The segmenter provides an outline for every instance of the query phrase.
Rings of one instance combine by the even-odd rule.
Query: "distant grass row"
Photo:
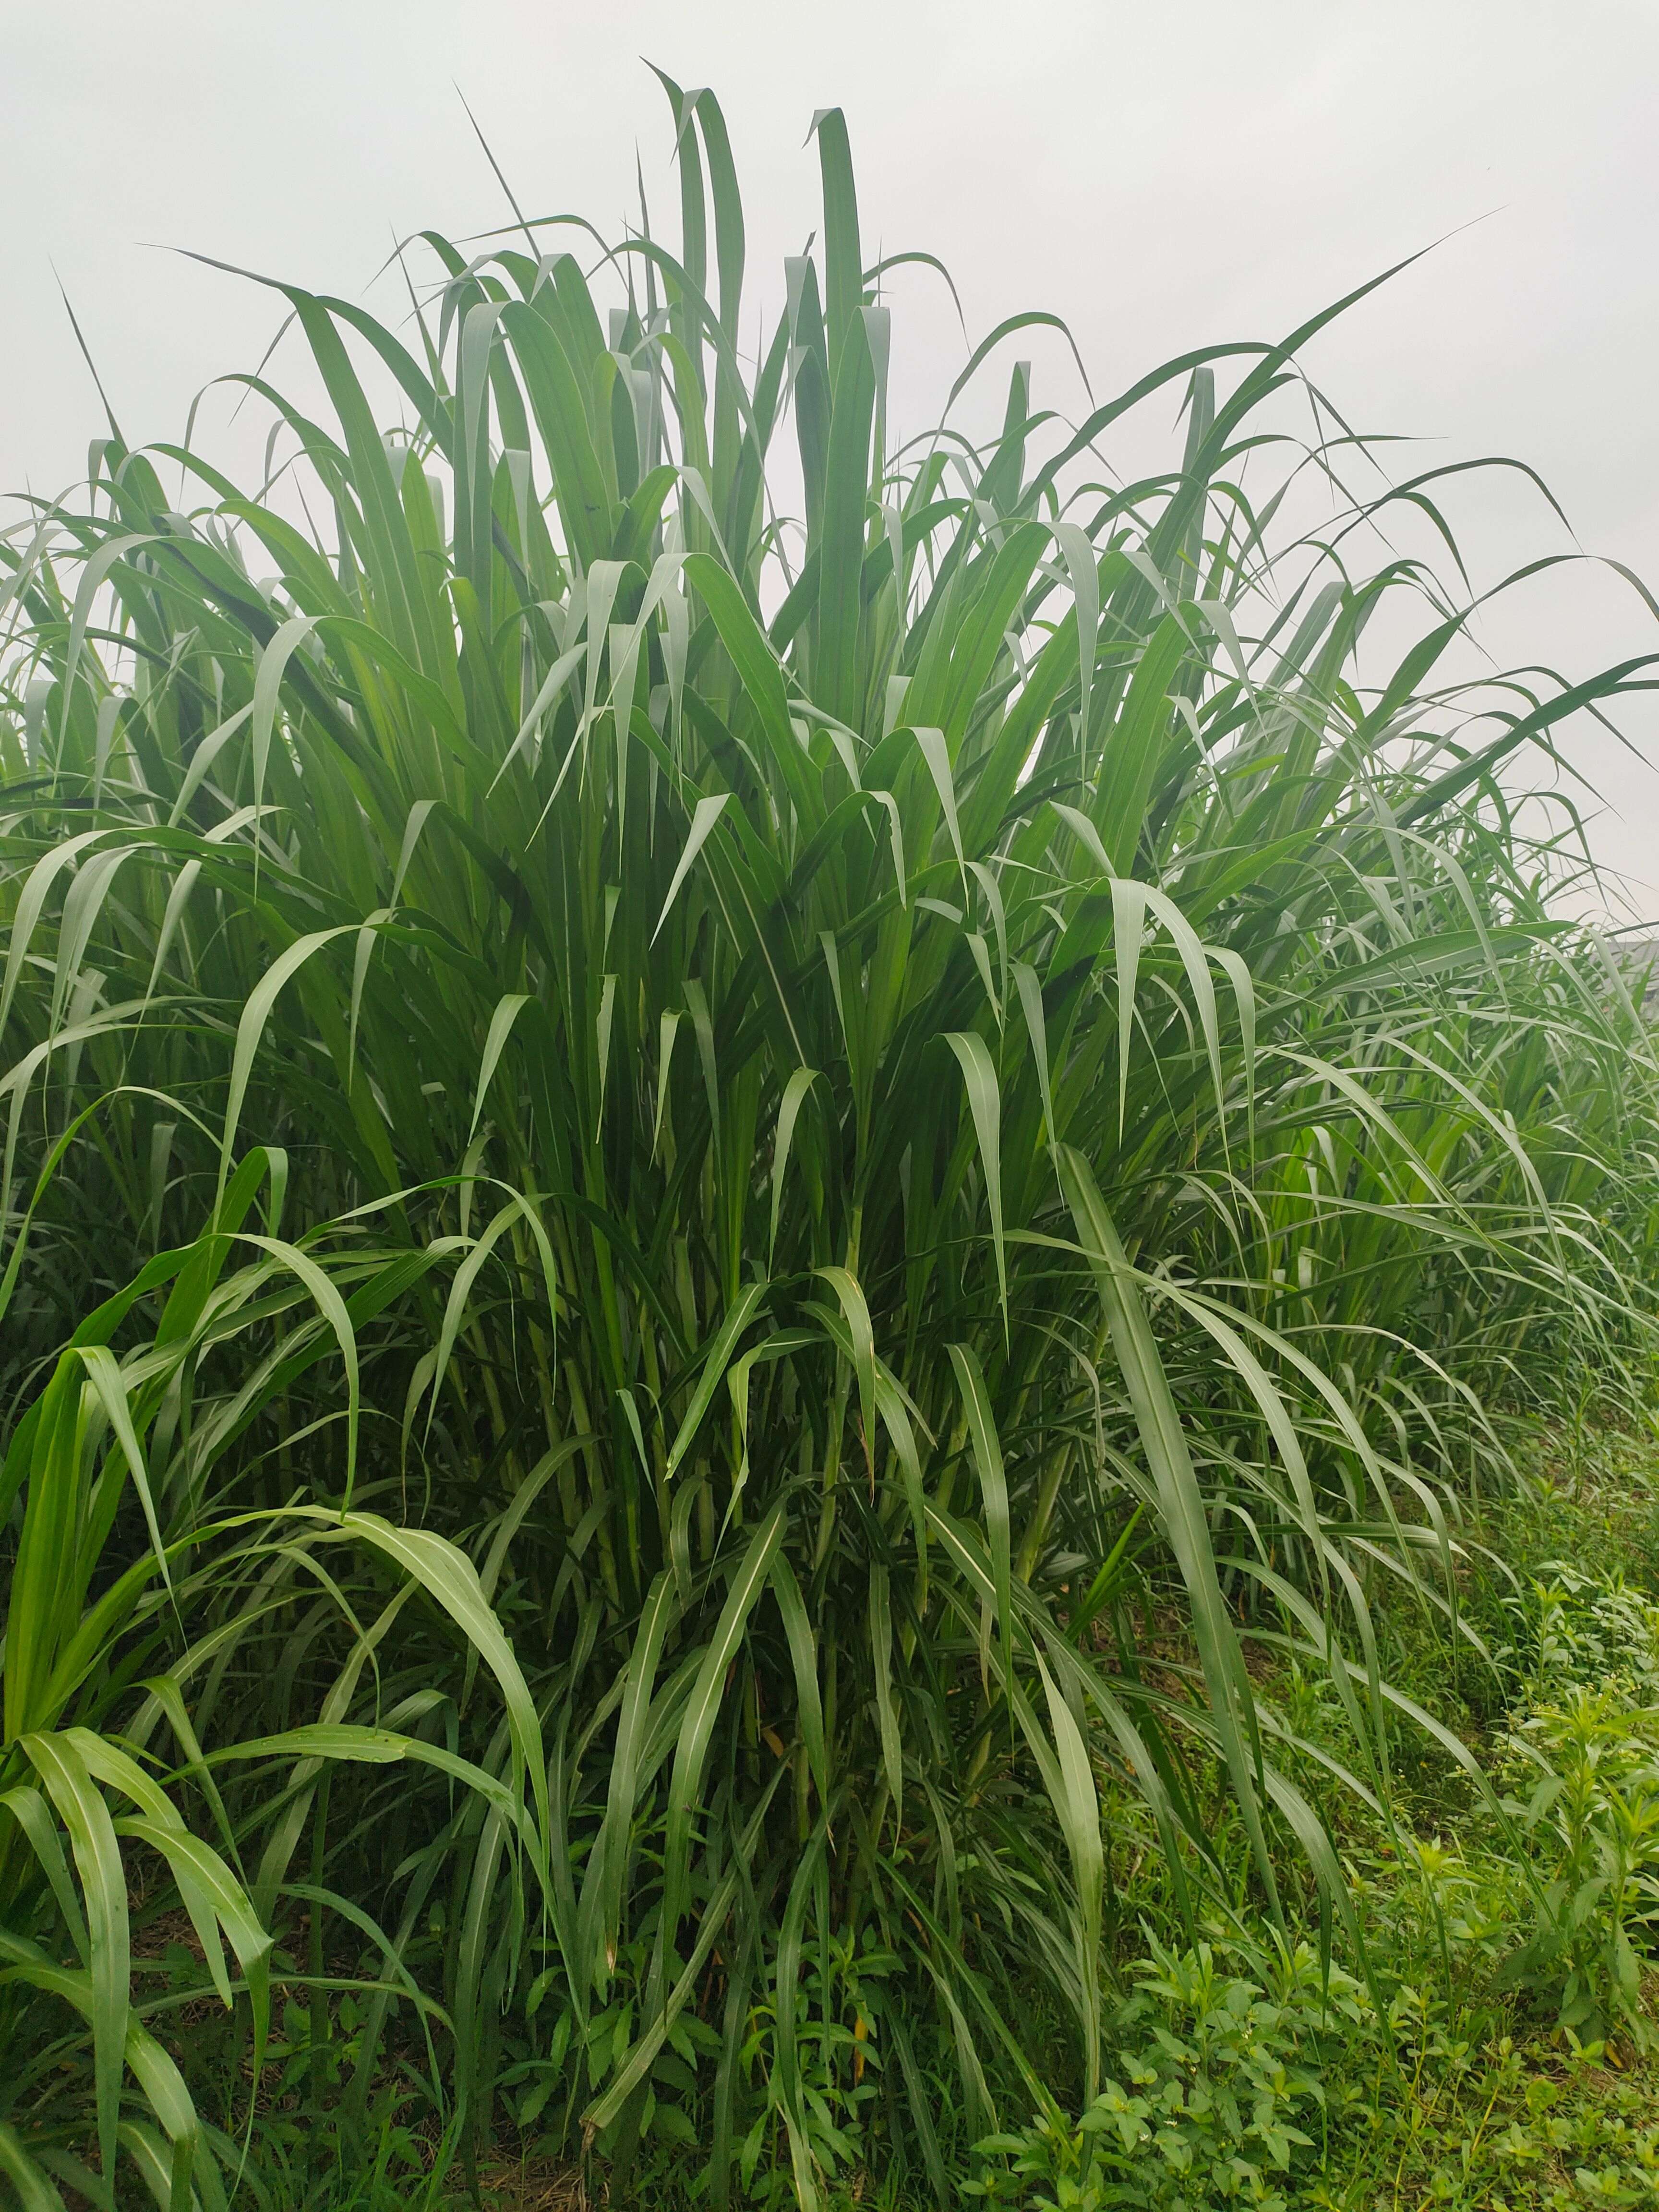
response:
[[[1332,1822],[1381,1820],[1436,1725],[1386,1674],[1374,1598],[1410,1591],[1459,1678],[1492,1656],[1463,1614],[1461,1511],[1510,1479],[1507,1419],[1641,1400],[1652,1360],[1656,1063],[1619,972],[1551,910],[1550,860],[1514,830],[1516,781],[1571,714],[1642,679],[1636,662],[1581,685],[1454,679],[1465,604],[1382,542],[1340,482],[1370,466],[1340,434],[1311,453],[1284,434],[1303,331],[1170,364],[1072,428],[1012,374],[1000,434],[900,440],[886,412],[890,276],[866,264],[843,120],[821,117],[822,252],[787,264],[787,311],[749,364],[741,210],[718,105],[672,87],[684,203],[679,256],[637,234],[581,267],[582,233],[532,223],[480,262],[428,237],[404,337],[351,306],[283,288],[331,410],[319,424],[270,388],[272,478],[249,495],[185,449],[101,443],[90,484],[10,532],[0,749],[6,1623],[0,1853],[0,2165],[31,2207],[141,2177],[161,2204],[211,2211],[282,2158],[301,2196],[405,2129],[472,2163],[485,2143],[596,2154],[653,2187],[818,2203],[855,2171],[949,2203],[978,2142],[1039,2109],[1055,2139],[1117,2079],[1115,1975],[1150,1850],[1176,1958],[1202,1925],[1285,1962],[1322,1915],[1362,1989],[1366,1954]],[[1149,397],[1185,421],[1166,472],[1123,487],[1100,479],[1114,421]],[[1364,663],[1360,636],[1384,601],[1414,640],[1394,668]],[[1539,1944],[1571,1906],[1533,1875]],[[805,513],[774,507],[784,434]]]

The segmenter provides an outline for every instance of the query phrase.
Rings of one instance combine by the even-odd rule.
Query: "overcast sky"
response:
[[[271,294],[156,248],[185,247],[399,312],[396,294],[371,282],[395,239],[427,225],[459,236],[502,222],[507,210],[457,96],[464,94],[526,210],[581,211],[613,234],[635,208],[637,148],[657,228],[674,234],[668,106],[641,56],[720,95],[746,191],[751,300],[781,306],[780,262],[817,222],[816,155],[801,143],[816,107],[843,106],[852,135],[866,248],[932,250],[954,274],[973,337],[1025,306],[1066,315],[1101,395],[1183,349],[1220,338],[1274,337],[1384,266],[1438,240],[1437,248],[1317,342],[1309,365],[1352,422],[1422,439],[1395,472],[1493,452],[1522,456],[1548,479],[1586,552],[1620,560],[1659,586],[1659,413],[1652,396],[1659,295],[1659,5],[1653,0],[640,0],[625,8],[477,0],[297,0],[257,9],[242,0],[0,0],[4,94],[0,244],[0,488],[56,491],[81,473],[102,418],[57,290],[67,291],[128,440],[178,437],[193,396],[214,374],[254,367],[279,321]],[[1528,586],[1486,629],[1494,653],[1578,672],[1659,647],[1654,620],[1616,574],[1586,562]],[[1574,757],[1607,801],[1592,836],[1600,860],[1630,882],[1633,913],[1659,918],[1659,777],[1597,732],[1582,731]],[[1449,505],[1484,580],[1572,542],[1517,477],[1463,477]],[[964,351],[943,288],[917,272],[894,295],[896,391],[938,404]],[[1060,342],[1032,340],[1039,401],[1077,412],[1083,398]],[[224,451],[228,398],[208,401],[198,443]],[[1659,754],[1659,714],[1633,708],[1625,726]]]

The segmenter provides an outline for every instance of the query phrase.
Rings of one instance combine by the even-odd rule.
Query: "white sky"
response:
[[[1049,307],[1069,319],[1100,397],[1194,344],[1276,336],[1405,253],[1445,240],[1315,345],[1309,366],[1352,422],[1423,440],[1395,453],[1395,474],[1488,453],[1523,457],[1551,483],[1586,551],[1621,560],[1659,586],[1659,417],[1651,389],[1659,313],[1659,5],[1653,0],[636,0],[627,9],[485,0],[293,0],[270,9],[233,0],[2,0],[0,488],[55,491],[80,474],[101,416],[57,293],[62,279],[129,440],[179,437],[192,396],[213,374],[255,366],[280,318],[272,295],[160,250],[183,246],[400,313],[397,293],[369,283],[396,237],[428,225],[459,237],[507,216],[456,93],[464,92],[526,210],[581,211],[613,235],[634,205],[637,146],[659,234],[677,236],[668,105],[640,56],[720,97],[744,183],[749,227],[748,306],[781,307],[781,260],[817,224],[816,151],[801,144],[815,107],[842,105],[852,135],[866,252],[926,247],[951,268],[974,338],[1019,307]],[[1499,661],[1542,661],[1574,674],[1659,647],[1659,626],[1615,574],[1583,563],[1523,588],[1484,632]],[[1572,756],[1608,803],[1592,835],[1599,859],[1631,884],[1625,919],[1659,917],[1659,777],[1586,726]],[[1462,477],[1446,499],[1480,583],[1571,542],[1517,477]],[[912,271],[894,295],[896,400],[922,428],[963,358],[960,329],[937,280]],[[1083,398],[1060,342],[1032,332],[1008,349],[1036,358],[1037,400],[1077,412]],[[208,400],[198,442],[222,456],[229,398]],[[1659,757],[1659,713],[1638,701],[1624,726]],[[285,343],[276,380],[301,368]]]

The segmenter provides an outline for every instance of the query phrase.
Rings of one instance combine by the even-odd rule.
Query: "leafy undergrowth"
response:
[[[1280,1947],[1217,1922],[1207,1942],[1182,1954],[1152,1940],[1128,1967],[1103,2094],[1081,2114],[1040,2114],[1028,2128],[988,2139],[968,2194],[1022,2211],[1120,2205],[1185,2212],[1234,2203],[1280,2211],[1397,2212],[1403,2207],[1556,2208],[1659,2203],[1659,1471],[1651,1446],[1613,1432],[1534,1451],[1528,1485],[1464,1532],[1462,1644],[1479,1663],[1449,1669],[1445,1639],[1401,1606],[1379,1616],[1395,1682],[1446,1734],[1401,1780],[1392,1825],[1346,1814],[1344,1860],[1363,1948],[1325,1972],[1316,1939]],[[1342,1717],[1292,1665],[1273,1684],[1309,1745],[1340,1754]]]
[[[1102,2094],[1081,2112],[1063,2087],[1030,2122],[982,2135],[951,2180],[959,2200],[1032,2212],[1200,2212],[1232,2203],[1273,2212],[1401,2212],[1431,2205],[1506,2212],[1659,2202],[1659,1455],[1626,1432],[1609,1432],[1533,1449],[1525,1486],[1461,1531],[1463,1662],[1454,1675],[1443,1633],[1422,1621],[1411,1593],[1377,1616],[1395,1685],[1446,1734],[1437,1759],[1414,1717],[1401,1725],[1393,1820],[1376,1820],[1334,1788],[1323,1808],[1340,1839],[1358,1948],[1337,1928],[1322,1950],[1313,1893],[1296,1905],[1289,1851],[1285,1934],[1252,1916],[1243,1846],[1238,1916],[1212,1915],[1196,1946],[1181,1945],[1168,1873],[1127,1795],[1114,1807],[1116,1984]],[[469,2182],[451,2148],[384,2124],[372,2145],[322,2147],[270,2111],[247,2180],[263,2206],[449,2207],[469,2202]],[[704,2148],[662,2147],[626,2180],[551,2154],[523,2100],[522,2133],[504,2132],[472,2179],[491,2212],[573,2212],[589,2206],[696,2205]],[[1292,1662],[1258,1680],[1304,1742],[1307,1786],[1344,1753],[1342,1715]],[[834,2206],[905,2212],[935,2201],[920,2177],[852,2162]],[[758,2136],[743,2160],[743,2203],[787,2202],[787,2165]],[[839,2102],[827,2071],[823,2119],[850,2143],[861,2140],[859,2101]],[[290,2008],[286,2061],[296,2082],[308,2063],[303,2015]],[[939,2139],[967,2148],[971,2116],[945,2108],[934,2116]],[[331,2019],[346,2039],[324,2064],[349,2063],[349,2006]],[[872,2021],[868,2080],[880,2063],[880,2033]]]

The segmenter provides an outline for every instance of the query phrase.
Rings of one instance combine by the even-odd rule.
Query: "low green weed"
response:
[[[1659,1914],[1659,1885],[1650,1869],[1659,1866],[1659,1762],[1650,1735],[1656,1715],[1632,1709],[1617,1685],[1596,1689],[1576,1686],[1561,1703],[1531,1711],[1506,1741],[1510,1761],[1538,1777],[1528,1798],[1505,1797],[1503,1808],[1516,1819],[1545,1881],[1534,1936],[1504,1968],[1499,1984],[1518,1986],[1556,2006],[1558,2027],[1602,2040],[1620,2033],[1643,2048],[1650,2036],[1641,2003],[1641,1968],[1634,1942]]]
[[[1555,2015],[1554,2025],[1589,2042],[1619,2039],[1644,2049],[1651,2035],[1641,1995],[1644,1935],[1659,1913],[1659,1608],[1618,1569],[1595,1574],[1559,1560],[1545,1563],[1523,1597],[1510,1600],[1521,1652],[1528,1656],[1526,1688],[1497,1743],[1492,1771],[1524,1865],[1537,1881],[1533,1934],[1499,1969],[1496,1987],[1515,1989]]]
[[[1380,2016],[1358,1983],[1334,1968],[1327,1984],[1310,1947],[1298,1948],[1273,1985],[1218,1968],[1220,1945],[1143,1961],[1138,1991],[1119,2018],[1125,2039],[1103,2093],[1076,2121],[1049,2110],[1022,2130],[990,2136],[977,2146],[983,2169],[962,2188],[965,2197],[1013,2212],[1209,2212],[1225,2205],[1284,2212],[1575,2212],[1579,2206],[1659,2204],[1659,2082],[1647,2068],[1628,2075],[1609,2065],[1607,2047],[1567,2033],[1562,2053],[1546,2053],[1505,2033],[1482,2045],[1470,2038],[1468,2009],[1402,1983]]]
[[[1285,2212],[1295,2172],[1316,2161],[1326,2131],[1328,2091],[1322,2078],[1334,2057],[1374,2040],[1373,2009],[1359,1983],[1335,1967],[1322,1972],[1316,1953],[1304,1943],[1286,1956],[1273,1988],[1224,1969],[1224,1949],[1206,1942],[1177,1955],[1156,1946],[1137,1971],[1137,1990],[1117,2017],[1118,2050],[1111,2076],[1074,2126],[1048,2112],[1020,2133],[993,2136],[976,2147],[988,2166],[965,2190],[989,2204],[1029,2206],[1036,2212],[1098,2212],[1109,2204],[1144,2208],[1146,2212],[1196,2212],[1218,2203]]]

